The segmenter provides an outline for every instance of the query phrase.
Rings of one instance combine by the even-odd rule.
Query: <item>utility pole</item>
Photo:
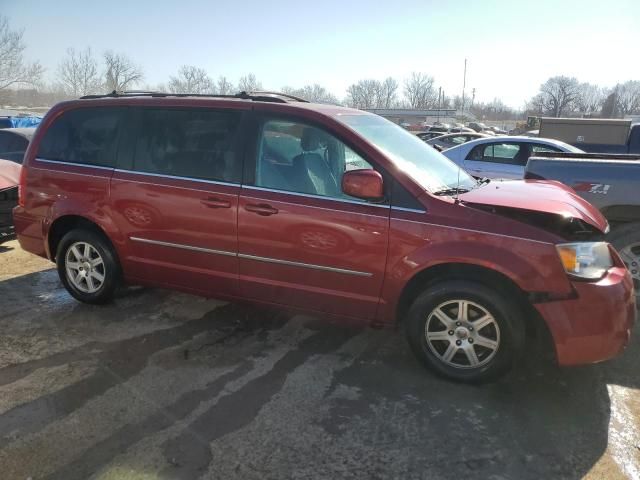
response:
[[[441,101],[442,97],[442,88],[440,85],[439,90],[438,103],[437,122],[441,121],[440,120]]]
[[[467,64],[467,60],[465,57],[464,64],[463,84],[462,95],[462,114],[464,114],[465,100],[466,77]]]

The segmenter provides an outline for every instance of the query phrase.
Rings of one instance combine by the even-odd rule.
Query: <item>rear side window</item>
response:
[[[184,110],[160,109],[146,109],[141,111],[139,131],[135,140],[134,167],[136,171],[148,173],[235,183],[240,183],[242,169],[240,151],[240,128],[241,112],[231,111],[218,111],[199,109]]]
[[[43,159],[90,165],[114,167],[117,150],[118,135],[123,109],[117,108],[105,107],[103,108],[83,108],[65,112],[48,128],[40,144],[37,156]]]
[[[525,165],[529,157],[528,145],[515,143],[508,143],[500,143],[482,144],[475,147],[468,155],[466,160],[472,160],[495,163],[515,165],[521,166]]]

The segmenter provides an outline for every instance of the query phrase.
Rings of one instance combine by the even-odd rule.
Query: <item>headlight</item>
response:
[[[567,273],[574,276],[586,279],[600,279],[613,264],[608,243],[604,242],[576,242],[556,245],[560,258]]]

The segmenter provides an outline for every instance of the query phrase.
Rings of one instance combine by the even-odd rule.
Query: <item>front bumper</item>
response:
[[[597,282],[572,282],[577,296],[572,299],[535,304],[535,307],[548,326],[555,344],[558,363],[564,366],[591,363],[607,360],[619,354],[629,342],[632,327],[636,317],[635,297],[631,275],[625,268],[615,267],[610,269],[606,276]]]
[[[15,230],[13,225],[0,225],[0,244],[12,240],[16,238]]]

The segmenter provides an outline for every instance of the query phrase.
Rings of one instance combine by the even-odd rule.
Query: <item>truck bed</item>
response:
[[[538,154],[530,158],[525,169],[525,179],[538,179],[557,180],[571,187],[581,196],[601,210],[610,222],[627,222],[640,220],[640,155],[561,153],[550,152],[543,154]]]

